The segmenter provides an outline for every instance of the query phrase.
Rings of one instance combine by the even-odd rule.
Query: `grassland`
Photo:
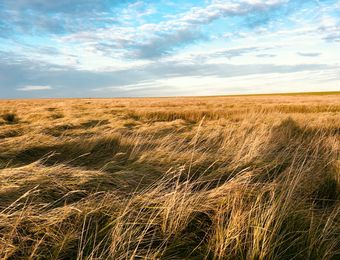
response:
[[[32,100],[0,101],[0,259],[340,259],[340,253],[340,93],[323,94],[182,98]]]

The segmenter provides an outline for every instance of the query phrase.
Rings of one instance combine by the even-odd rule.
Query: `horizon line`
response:
[[[85,99],[83,100],[90,99],[155,99],[159,98],[163,99],[170,98],[168,99],[175,98],[202,98],[225,97],[239,97],[246,96],[244,97],[251,96],[273,96],[296,95],[340,95],[340,90],[338,91],[326,91],[298,92],[294,92],[260,93],[238,94],[213,95],[197,95],[167,96],[151,96],[131,97],[127,96],[117,97],[52,97],[30,98],[0,98],[0,101],[8,101],[31,100],[61,100],[65,99],[69,100],[78,99]]]

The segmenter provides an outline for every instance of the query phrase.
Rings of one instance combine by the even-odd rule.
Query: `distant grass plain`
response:
[[[165,98],[6,100],[0,102],[0,259],[340,259],[340,92],[263,95]]]

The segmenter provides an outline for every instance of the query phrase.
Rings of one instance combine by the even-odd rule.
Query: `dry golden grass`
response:
[[[0,259],[340,259],[340,205],[339,198],[340,170],[340,93],[324,94],[292,95],[180,98],[45,100],[1,101],[0,116]]]

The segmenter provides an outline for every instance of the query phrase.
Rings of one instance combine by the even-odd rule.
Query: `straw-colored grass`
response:
[[[1,101],[0,116],[0,259],[340,259],[340,94],[334,93],[321,95],[284,95],[183,98],[49,100]]]

